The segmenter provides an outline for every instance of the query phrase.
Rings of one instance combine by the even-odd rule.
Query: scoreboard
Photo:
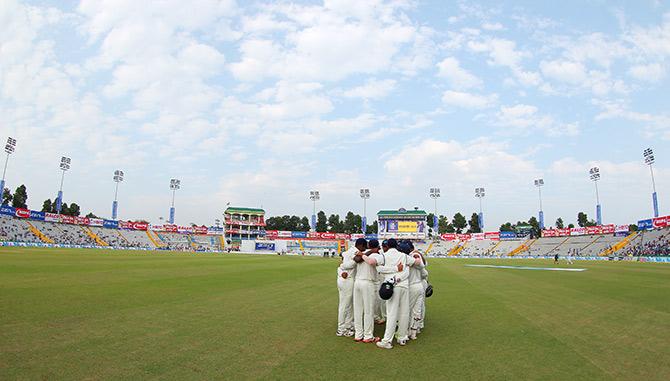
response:
[[[427,238],[427,212],[418,209],[408,210],[402,208],[397,210],[385,210],[379,211],[377,215],[378,221],[378,235],[380,239],[396,238],[409,239],[423,239]]]

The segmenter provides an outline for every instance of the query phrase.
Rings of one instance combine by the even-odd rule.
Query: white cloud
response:
[[[352,98],[374,99],[383,98],[390,94],[396,88],[396,81],[391,79],[378,80],[372,79],[366,82],[365,84],[351,89],[344,92],[344,96]]]
[[[643,81],[650,82],[657,82],[661,80],[665,77],[666,71],[664,66],[659,63],[651,63],[653,64],[642,65],[638,65],[632,66],[629,70],[629,74],[636,79]]]
[[[498,31],[503,30],[505,29],[503,25],[500,23],[496,22],[494,23],[489,22],[482,24],[482,28],[486,30],[493,31]]]
[[[571,84],[582,84],[586,77],[585,67],[581,63],[561,60],[555,60],[553,61],[542,61],[540,64],[541,71],[545,76],[553,79]]]
[[[508,128],[505,133],[514,132],[520,134],[527,134],[534,130],[542,132],[549,136],[574,136],[579,134],[579,127],[577,123],[562,123],[555,120],[552,116],[541,114],[536,106],[524,104],[519,104],[512,106],[501,106],[499,111],[496,114],[495,124],[499,126]]]
[[[496,94],[487,96],[448,90],[443,93],[442,102],[447,105],[452,106],[470,109],[481,109],[493,106],[497,102],[497,98]]]
[[[515,79],[523,86],[537,86],[541,84],[541,79],[538,73],[524,69],[522,63],[523,60],[532,56],[529,52],[517,49],[515,41],[505,39],[488,37],[478,41],[474,40],[469,41],[467,47],[472,51],[478,53],[488,53],[489,57],[487,61],[488,65],[506,67],[510,69]]]
[[[641,124],[644,128],[645,134],[649,137],[661,136],[665,140],[670,140],[670,115],[661,113],[654,114],[650,113],[646,113],[630,110],[627,104],[622,101],[610,101],[594,100],[591,102],[602,110],[596,115],[595,120],[600,121],[614,119],[620,119],[635,122]]]
[[[405,73],[413,73],[427,65],[431,55],[430,29],[413,25],[403,13],[405,6],[399,3],[386,3],[354,5],[328,1],[324,6],[305,6],[282,4],[268,7],[267,11],[273,13],[266,18],[283,18],[282,30],[287,30],[274,42],[253,37],[243,40],[240,48],[241,60],[230,65],[234,74],[240,80],[257,80],[269,77],[288,79],[295,81],[315,80],[322,81],[337,81],[355,74],[373,74],[388,70],[396,70]]]
[[[482,81],[477,77],[461,67],[459,61],[453,57],[449,57],[437,64],[439,70],[438,75],[448,80],[452,87],[459,89],[467,89],[475,87],[479,87],[482,85]]]

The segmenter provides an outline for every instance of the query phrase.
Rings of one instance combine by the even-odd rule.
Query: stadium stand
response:
[[[118,230],[118,231],[122,237],[129,245],[125,247],[146,248],[152,248],[150,249],[157,248],[148,237],[147,232],[143,231],[123,230]]]
[[[198,235],[194,235],[190,237],[192,242],[196,247],[194,248],[198,251],[217,251],[221,250],[221,242],[218,238],[218,236]]]
[[[440,242],[435,242],[428,253],[428,256],[437,257],[443,257],[448,255],[451,250],[457,245],[457,241],[438,241]]]
[[[491,249],[490,256],[497,257],[501,257],[508,256],[512,251],[520,246],[524,242],[517,240],[503,240],[505,241],[500,241],[498,245]]]
[[[499,241],[487,240],[474,240],[467,243],[458,254],[462,256],[489,256],[491,250]]]
[[[621,250],[617,254],[621,255],[632,256],[670,256],[670,228],[663,228],[665,229],[646,231],[640,232],[626,247]]]
[[[0,239],[4,241],[21,242],[41,242],[40,238],[30,231],[25,221],[20,220],[4,215],[0,215]]]
[[[71,225],[38,221],[33,220],[30,223],[42,233],[56,244],[79,245],[98,245],[95,241],[85,234],[81,227],[77,225]]]
[[[183,251],[188,251],[193,249],[190,241],[187,235],[175,233],[165,232],[156,233],[161,242],[165,245],[164,248],[168,250]],[[144,236],[148,239],[146,232]]]
[[[510,240],[426,241],[420,240],[415,242],[415,247],[433,257],[457,256],[478,257],[501,257],[516,256],[550,257],[556,255],[581,257],[670,256],[670,227],[648,231],[634,232],[625,237],[610,235],[586,235],[562,237],[546,237],[538,239],[520,240]],[[220,235],[191,234],[105,228],[100,226],[88,226],[67,224],[17,218],[0,214],[0,241],[23,243],[40,243],[91,246],[108,246],[118,248],[164,249],[183,251],[222,251],[223,241]],[[339,250],[338,241],[332,240],[287,240],[285,253],[290,253],[319,256]]]

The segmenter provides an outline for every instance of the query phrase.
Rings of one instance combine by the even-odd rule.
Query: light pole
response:
[[[598,181],[600,180],[601,175],[598,167],[594,167],[589,170],[590,178],[595,184],[596,196],[597,205],[596,206],[596,213],[597,225],[602,225],[602,210],[601,205],[599,199]]]
[[[169,216],[169,222],[170,224],[174,224],[175,209],[174,205],[176,190],[180,190],[180,180],[178,179],[171,179],[170,182],[170,189],[171,189],[173,193],[171,206]]]
[[[363,188],[361,189],[360,190],[360,196],[363,200],[363,210],[362,225],[361,229],[363,234],[366,234],[367,223],[366,214],[366,202],[370,197],[370,190],[367,188]]]
[[[434,236],[437,236],[439,233],[439,221],[437,211],[437,199],[441,197],[440,192],[440,188],[430,188],[429,195],[430,197],[434,199],[434,209],[433,226]]]
[[[655,162],[655,159],[652,148],[646,148],[643,153],[645,164],[649,165],[651,175],[653,191],[652,195],[653,209],[654,213],[654,217],[659,217],[659,212],[657,196],[655,185],[654,175],[652,166]]]
[[[485,189],[481,187],[477,188],[475,188],[475,197],[479,199],[480,210],[479,215],[479,226],[481,231],[485,230],[484,229],[484,218],[482,208],[482,199],[484,198],[485,194]]]
[[[7,140],[5,147],[5,152],[7,153],[2,176],[2,180],[0,182],[0,198],[1,198],[5,188],[5,177],[8,163],[9,157],[15,150],[17,140],[11,137],[8,137]]]
[[[70,157],[66,157],[62,156],[60,164],[60,169],[62,170],[62,174],[60,186],[56,203],[56,208],[57,214],[61,214],[61,210],[63,201],[63,191],[62,193],[65,172],[70,169],[71,161]]]
[[[311,221],[312,225],[312,231],[316,231],[316,225],[317,221],[316,214],[316,201],[320,200],[320,194],[318,190],[312,190],[314,191],[310,191],[310,197],[309,195],[310,200],[313,202],[313,212]]]
[[[115,220],[117,219],[118,205],[117,199],[119,183],[123,181],[124,177],[124,175],[123,171],[119,170],[115,170],[114,173],[113,179],[116,184],[115,186],[115,190],[114,199],[112,207],[112,219]]]
[[[544,180],[542,178],[534,180],[534,185],[538,188],[539,196],[539,222],[540,230],[543,230],[545,225],[544,224],[544,217],[542,204],[542,200],[541,187],[544,186]]]

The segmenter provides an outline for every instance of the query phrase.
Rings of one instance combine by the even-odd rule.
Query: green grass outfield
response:
[[[0,248],[0,380],[75,379],[325,379],[351,380],[355,379],[588,380],[612,379],[643,380],[670,380],[670,264],[577,262],[572,266],[589,268],[579,273],[463,267],[465,263],[547,266],[551,261],[434,259],[428,265],[436,294],[428,300],[426,330],[417,341],[390,351],[335,336],[337,301],[335,259],[266,256],[159,253],[63,249]]]

